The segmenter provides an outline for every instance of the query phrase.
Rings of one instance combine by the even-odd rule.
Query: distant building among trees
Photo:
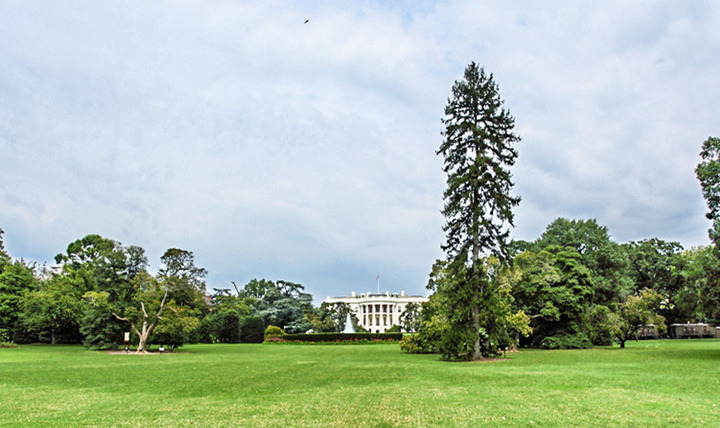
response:
[[[353,291],[350,296],[338,297],[327,297],[325,304],[343,303],[349,305],[351,313],[355,316],[360,326],[371,333],[383,333],[395,325],[399,326],[405,331],[415,329],[409,328],[420,311],[420,305],[428,300],[426,296],[412,295],[406,295],[404,291],[398,293],[369,293],[357,294]]]

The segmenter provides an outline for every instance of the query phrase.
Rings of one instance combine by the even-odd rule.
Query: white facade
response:
[[[429,300],[423,296],[416,296],[406,295],[403,290],[400,294],[387,292],[383,294],[370,293],[358,294],[352,292],[351,296],[343,297],[327,297],[326,303],[345,303],[349,305],[351,310],[358,320],[361,326],[370,332],[375,333],[383,333],[388,329],[394,325],[400,325],[400,317],[409,303],[415,303],[419,305]]]

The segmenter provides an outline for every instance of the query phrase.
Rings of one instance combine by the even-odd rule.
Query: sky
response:
[[[208,270],[208,288],[227,288],[257,278],[301,282],[319,303],[327,296],[379,290],[423,294],[433,260],[443,257],[442,202],[445,178],[437,150],[442,141],[442,114],[453,84],[472,60],[493,74],[506,107],[516,120],[518,160],[513,169],[514,193],[523,199],[515,214],[514,239],[535,240],[555,218],[597,219],[619,243],[656,237],[689,247],[708,244],[706,210],[694,172],[703,140],[720,134],[720,57],[720,2],[634,1],[583,2],[407,1],[204,1],[36,2],[7,0],[0,3],[0,223],[8,252],[14,257],[49,263],[73,241],[91,233],[145,249],[153,270],[166,249],[174,247],[194,252],[196,264]]]

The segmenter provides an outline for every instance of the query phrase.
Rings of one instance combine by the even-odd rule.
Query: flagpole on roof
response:
[[[380,294],[380,275],[377,275],[377,279],[376,277],[377,283],[377,294]]]

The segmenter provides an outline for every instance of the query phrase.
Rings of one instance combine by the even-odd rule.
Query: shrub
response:
[[[282,339],[289,341],[320,342],[351,341],[398,341],[402,339],[403,335],[402,333],[313,333],[309,334],[286,334]]]
[[[238,343],[242,341],[241,334],[241,329],[240,318],[237,312],[233,310],[222,312],[215,315],[216,320],[215,325],[216,330],[214,335],[216,340],[221,343]]]
[[[602,305],[593,305],[584,315],[584,323],[588,337],[593,345],[602,346],[608,346],[612,344],[617,330],[617,315],[613,314],[611,310],[607,307]]]
[[[393,326],[386,330],[385,333],[401,333],[402,331],[401,327],[398,325],[393,325]]]
[[[18,346],[15,343],[10,340],[10,331],[7,329],[0,329],[0,348],[14,348]]]
[[[197,319],[193,317],[187,317],[172,313],[163,318],[154,331],[150,342],[156,344],[163,345],[171,351],[181,346],[186,343],[190,333],[196,329],[199,323]]]
[[[80,331],[83,336],[83,344],[86,348],[103,350],[108,349],[117,349],[122,341],[124,329],[123,326],[109,311],[103,311],[104,308],[90,307],[85,312],[81,321]]]
[[[424,344],[420,336],[416,334],[408,334],[403,336],[402,340],[400,342],[400,349],[405,352],[413,354],[432,353],[432,350],[428,349]]]
[[[542,340],[540,347],[544,349],[587,349],[592,347],[592,344],[588,336],[583,333],[576,333],[578,334],[551,336],[547,337]]]
[[[240,326],[240,341],[243,343],[262,343],[264,340],[264,334],[265,328],[263,320],[261,317],[253,316],[244,318]]]
[[[201,320],[193,333],[191,334],[194,342],[205,343],[217,343],[218,341],[217,335],[219,318],[218,320],[217,314],[210,313]]]
[[[285,334],[283,330],[279,327],[271,325],[269,325],[265,331],[264,336],[265,339],[270,338],[275,338],[283,336]]]

